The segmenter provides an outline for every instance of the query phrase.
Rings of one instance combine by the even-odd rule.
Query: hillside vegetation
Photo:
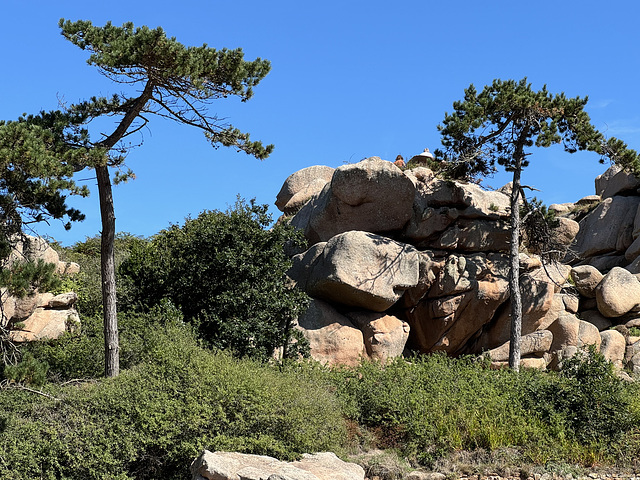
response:
[[[24,346],[22,363],[4,369],[0,399],[0,479],[188,479],[188,465],[203,448],[272,455],[287,460],[304,453],[329,450],[354,459],[371,449],[384,449],[402,465],[436,467],[461,451],[508,453],[510,467],[538,466],[550,469],[563,465],[636,467],[640,445],[640,392],[636,383],[621,382],[603,357],[593,351],[565,362],[561,372],[491,370],[486,363],[470,358],[452,359],[439,355],[400,359],[386,365],[369,361],[354,369],[326,368],[309,360],[272,360],[266,352],[278,351],[291,338],[289,322],[306,300],[283,284],[264,282],[265,290],[250,288],[227,276],[224,263],[265,275],[259,264],[268,247],[281,251],[286,240],[285,230],[266,230],[264,210],[242,203],[228,212],[209,212],[147,240],[125,235],[119,236],[121,376],[104,380],[102,320],[100,316],[99,264],[95,238],[63,251],[67,258],[81,263],[83,273],[65,284],[79,292],[82,328],[55,340]],[[185,280],[171,273],[162,284],[156,274],[187,263],[193,271],[203,270],[212,256],[219,261],[217,271],[208,270],[206,279],[217,277],[216,298],[196,298],[188,305],[202,305],[190,311],[179,296],[180,288],[168,286],[170,280]],[[180,249],[191,254],[183,259],[175,249],[163,265],[155,258],[170,239],[180,239]],[[284,255],[269,267],[280,280],[288,262]],[[243,319],[261,322],[276,321],[271,328],[258,331]],[[266,294],[274,311],[288,314],[264,316]],[[245,309],[228,315],[230,304]],[[227,236],[231,228],[243,233],[233,237]],[[141,294],[153,286],[154,296]],[[270,336],[268,341],[250,333]],[[199,250],[188,243],[198,241]]]

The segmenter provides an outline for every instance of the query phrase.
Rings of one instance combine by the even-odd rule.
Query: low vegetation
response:
[[[471,358],[452,359],[439,355],[400,359],[385,365],[366,361],[356,369],[325,368],[309,360],[274,360],[270,354],[284,337],[242,323],[240,313],[230,314],[218,299],[236,300],[246,315],[266,307],[263,302],[250,300],[266,293],[243,283],[229,271],[240,267],[243,276],[262,273],[256,264],[268,248],[281,248],[287,237],[282,231],[269,239],[261,209],[243,202],[227,213],[207,212],[181,227],[174,227],[149,240],[123,235],[117,240],[121,280],[119,317],[122,373],[116,378],[104,379],[103,332],[99,298],[97,244],[94,238],[63,251],[66,258],[81,263],[84,273],[66,284],[80,293],[82,327],[58,339],[24,346],[21,363],[4,369],[0,377],[0,479],[188,479],[188,465],[203,448],[271,455],[290,460],[305,452],[329,450],[362,463],[371,475],[397,479],[408,469],[418,467],[460,472],[463,464],[489,462],[516,473],[526,468],[559,469],[558,465],[637,467],[640,447],[640,392],[637,384],[620,381],[604,358],[593,350],[566,362],[561,372],[492,370],[487,363]],[[190,287],[194,300],[188,304],[171,282],[183,277],[174,272],[187,270],[186,264],[208,282],[209,289]],[[290,297],[285,284],[267,283],[274,307],[305,299]],[[287,259],[277,256],[270,268],[280,278]],[[171,251],[171,261],[159,259],[160,251]],[[282,316],[271,325],[282,328]],[[256,314],[251,321],[269,322]],[[239,343],[218,343],[229,337]],[[221,289],[235,283],[246,287]],[[199,249],[188,243],[197,240]]]

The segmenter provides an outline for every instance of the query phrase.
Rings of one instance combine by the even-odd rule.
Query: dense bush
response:
[[[104,373],[104,332],[102,316],[82,316],[82,329],[68,332],[58,339],[32,343],[25,345],[25,351],[48,366],[48,379],[59,382],[75,379],[101,378]],[[145,313],[129,312],[119,314],[120,361],[122,369],[127,369],[149,360],[149,347],[155,343],[168,324],[182,324],[182,315],[174,306],[166,301]]]
[[[196,324],[202,337],[215,347],[230,350],[240,356],[248,355],[261,358],[269,358],[277,348],[291,344],[292,323],[306,305],[306,296],[287,282],[285,273],[291,264],[284,251],[285,243],[300,240],[288,226],[278,225],[267,231],[271,218],[267,213],[267,206],[238,201],[235,207],[225,212],[205,211],[194,219],[187,219],[183,226],[174,226],[157,234],[149,243],[136,245],[121,266],[120,271],[130,284],[130,307],[146,310],[167,298],[182,311],[186,321]]]
[[[405,456],[420,463],[430,464],[439,458],[455,451],[482,449],[490,451],[505,447],[518,447],[524,461],[544,464],[550,461],[572,461],[588,463],[595,461],[615,461],[621,450],[638,449],[624,439],[640,426],[638,387],[621,382],[598,357],[589,356],[567,362],[561,374],[525,370],[519,374],[508,370],[495,371],[472,359],[451,359],[441,355],[415,357],[409,362],[399,360],[384,367],[374,363],[366,363],[354,370],[338,370],[332,374],[346,415],[365,428],[365,435],[375,447],[398,449]]]
[[[86,238],[84,242],[78,242],[70,247],[61,247],[57,245],[53,245],[59,253],[62,260],[79,264],[80,272],[72,277],[65,277],[59,291],[75,291],[78,295],[77,309],[82,317],[102,316],[102,303],[100,257],[100,246],[101,240],[99,236]],[[114,246],[115,262],[117,267],[129,256],[132,249],[147,242],[146,240],[128,233],[121,232],[116,235]],[[126,310],[128,294],[128,283],[118,275],[117,284],[118,306],[125,306],[119,311]]]
[[[559,375],[552,374],[539,378],[537,382],[527,385],[525,399],[526,405],[537,412],[540,417],[550,424],[559,424],[574,438],[582,443],[607,445],[619,439],[635,425],[640,419],[630,392],[637,392],[637,388],[623,383],[616,375],[611,364],[591,346],[588,352],[581,352],[564,362]]]
[[[43,391],[50,397],[15,389],[0,391],[0,477],[7,480],[31,478],[58,479],[183,479],[188,477],[189,464],[202,448],[267,454],[289,459],[303,452],[331,450],[339,452],[345,443],[346,433],[339,403],[323,382],[289,370],[247,360],[238,360],[225,353],[218,353],[200,348],[189,328],[176,322],[168,322],[146,338],[146,357],[144,362],[113,379],[60,385],[46,384]]]

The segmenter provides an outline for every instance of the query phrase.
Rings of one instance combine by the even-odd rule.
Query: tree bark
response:
[[[119,345],[116,300],[115,260],[114,253],[115,227],[115,217],[111,183],[108,167],[105,165],[96,167],[96,173],[98,186],[102,228],[101,239],[101,270],[104,328],[105,356],[105,377],[114,377],[119,375]]]
[[[114,377],[119,375],[119,345],[117,315],[116,281],[114,249],[115,235],[115,215],[108,161],[95,167],[99,196],[102,226],[101,243],[101,266],[105,351],[105,377]],[[103,141],[97,145],[109,151],[126,135],[127,131],[151,97],[154,88],[153,83],[149,80],[140,96],[133,102],[114,132]]]
[[[525,129],[523,133],[519,138],[514,157],[515,163],[514,167],[511,197],[511,223],[510,227],[511,231],[510,252],[509,256],[510,262],[509,281],[511,301],[511,324],[509,358],[509,367],[518,373],[519,370],[521,355],[522,303],[519,279],[519,257],[520,235],[520,214],[519,199],[521,191],[521,179],[522,162],[524,158],[524,140],[529,132]]]

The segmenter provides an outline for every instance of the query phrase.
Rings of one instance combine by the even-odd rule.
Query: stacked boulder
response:
[[[49,292],[34,292],[24,297],[20,298],[9,295],[5,288],[0,293],[0,305],[2,309],[0,318],[1,326],[10,331],[9,336],[13,342],[24,342],[59,338],[64,332],[77,327],[81,323],[75,306],[77,299],[76,293],[70,292],[55,295]],[[56,272],[61,275],[73,275],[79,271],[79,267],[76,263],[60,262],[58,253],[41,238],[28,236],[26,241],[18,241],[9,259],[9,263],[19,262],[27,259],[36,261],[41,260],[56,265]]]
[[[402,354],[405,347],[424,353],[439,351],[452,355],[489,353],[497,365],[507,360],[510,325],[509,264],[508,260],[510,203],[508,186],[498,191],[485,191],[476,184],[440,179],[424,166],[403,171],[391,162],[372,157],[331,171],[326,167],[310,167],[295,173],[286,180],[276,202],[290,223],[304,232],[311,248],[294,256],[289,276],[312,297],[311,307],[297,322],[311,343],[312,356],[323,363],[354,365],[363,358],[386,360]],[[582,302],[568,280],[572,268],[566,264],[543,265],[538,256],[521,253],[520,260],[523,301],[523,365],[541,368],[554,367],[575,349],[588,345],[611,345],[613,340],[604,341],[594,324],[575,317]],[[568,248],[579,229],[578,223],[568,216],[562,218],[555,232],[558,241]],[[323,172],[322,182],[310,174],[310,169]],[[282,208],[294,199],[299,210]],[[312,178],[313,182],[300,182],[301,178]]]

